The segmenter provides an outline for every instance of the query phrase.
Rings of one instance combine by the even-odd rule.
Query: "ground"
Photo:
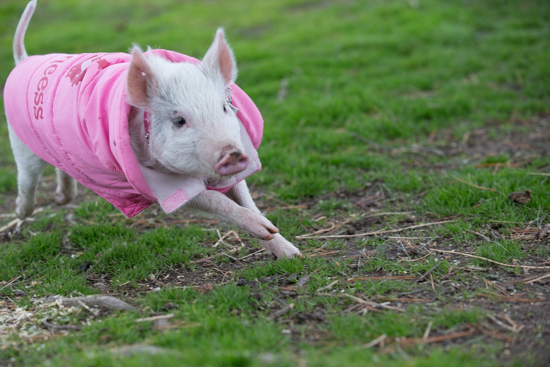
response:
[[[543,1],[487,1],[480,4],[466,1],[307,1],[219,2],[125,1],[99,6],[83,1],[40,1],[26,38],[28,53],[126,50],[130,42],[157,45],[201,58],[217,26],[224,25],[240,67],[238,83],[254,99],[265,119],[265,133],[259,152],[264,169],[249,180],[255,201],[286,237],[302,250],[304,258],[272,260],[252,237],[212,218],[184,210],[168,216],[157,205],[130,220],[82,185],[76,201],[65,207],[54,206],[55,178],[50,168],[40,184],[35,215],[21,224],[14,219],[15,169],[3,123],[0,141],[0,340],[0,366],[105,366],[186,365],[209,366],[365,366],[513,365],[542,366],[550,365],[550,217],[550,99],[548,51],[550,44],[550,7]],[[0,80],[4,81],[11,67],[11,38],[23,4],[9,0],[0,9]],[[69,305],[67,298],[106,295],[127,302],[127,310],[91,306],[87,298]],[[194,28],[182,40],[181,26]]]

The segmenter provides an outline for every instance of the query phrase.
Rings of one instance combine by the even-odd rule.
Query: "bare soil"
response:
[[[445,348],[455,345],[465,345],[491,340],[501,341],[504,347],[499,358],[504,362],[514,359],[524,359],[534,366],[550,366],[550,301],[549,297],[550,277],[526,284],[532,280],[550,273],[549,269],[515,270],[488,263],[472,267],[464,256],[431,252],[432,256],[458,263],[445,275],[433,277],[416,274],[410,281],[410,291],[377,295],[372,302],[388,302],[391,307],[404,308],[412,304],[423,304],[427,313],[453,309],[463,310],[478,308],[493,316],[476,325],[468,325],[451,332],[456,333],[464,332],[465,336],[448,339],[442,338],[441,345]],[[267,310],[272,318],[286,327],[294,338],[304,340],[331,348],[330,335],[320,326],[326,323],[327,311],[320,306],[310,312],[289,312],[293,300],[300,296],[299,291],[309,274],[287,274],[248,281],[236,277],[236,271],[251,266],[260,267],[273,260],[265,252],[261,252],[254,241],[242,236],[247,248],[231,255],[239,261],[222,262],[217,259],[194,259],[195,266],[178,265],[160,274],[156,278],[141,282],[138,288],[127,286],[113,288],[106,276],[87,270],[87,283],[103,294],[114,295],[130,302],[162,287],[193,287],[205,293],[215,286],[231,283],[251,289],[251,300],[259,310]],[[497,123],[466,133],[459,141],[444,132],[433,134],[432,143],[448,157],[465,157],[474,163],[490,156],[506,155],[511,158],[504,166],[525,166],[535,158],[548,155],[550,150],[550,115],[544,115],[530,121],[512,119],[511,127],[503,128]],[[361,237],[345,239],[345,247],[334,251],[320,248],[305,252],[305,256],[321,256],[342,265],[342,282],[361,276],[389,278],[396,275],[379,270],[365,275],[361,270],[361,266],[380,253],[380,249],[362,244]],[[312,218],[321,217],[314,209],[318,200],[333,198],[345,200],[366,212],[382,207],[386,209],[399,204],[399,210],[403,212],[403,204],[412,199],[390,197],[380,182],[372,182],[362,190],[350,192],[343,190],[335,191],[320,198],[285,205],[290,208],[298,206],[308,211]],[[160,209],[154,206],[136,218],[131,226],[140,231],[188,222],[200,223],[208,228],[217,228],[225,233],[230,229],[216,221],[190,212],[182,211],[161,221],[156,217]],[[352,235],[381,229],[386,224],[382,216],[369,216],[346,218],[344,212],[329,219],[335,227],[322,233]],[[404,250],[397,244],[384,248],[384,255],[391,261],[419,261],[438,245],[423,248],[420,240],[410,239],[410,246]],[[542,246],[550,247],[548,234],[541,236],[540,230],[534,229],[524,233],[521,242],[526,250]],[[41,184],[38,206],[50,205],[53,201],[55,186],[54,177],[46,177]],[[385,308],[374,308],[342,298],[343,313],[386,312]],[[447,241],[445,250],[470,253],[474,244],[482,242],[484,238],[477,238],[469,243],[453,243],[451,239],[440,239],[436,242]],[[281,201],[258,192],[254,195],[261,210],[285,207]],[[412,216],[398,223],[397,229],[446,218]],[[271,289],[280,302],[266,302],[257,289],[261,283]],[[94,193],[80,186],[80,193],[74,205],[96,198]],[[15,193],[3,196],[2,213],[12,212]],[[542,259],[531,253],[523,264],[550,265],[550,258]],[[432,330],[432,337],[449,335],[449,331]],[[491,231],[496,237],[508,235],[495,226]],[[425,228],[410,232],[411,236],[423,237]],[[6,230],[2,243],[18,234]],[[488,164],[491,169],[500,169],[499,164]],[[325,223],[312,231],[331,227]],[[393,350],[387,348],[380,348],[380,354]],[[548,172],[550,167],[537,167]]]

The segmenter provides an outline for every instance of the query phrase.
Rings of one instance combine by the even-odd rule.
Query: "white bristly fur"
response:
[[[129,130],[132,147],[140,163],[156,170],[184,174],[215,181],[222,177],[215,171],[215,166],[228,149],[244,151],[240,138],[239,122],[234,112],[226,104],[225,90],[237,77],[237,68],[233,52],[227,43],[222,29],[218,29],[215,37],[200,66],[184,63],[174,63],[149,53],[147,58],[136,45],[132,51],[132,59],[128,75],[128,101],[132,106],[129,117]],[[267,252],[279,258],[300,256],[299,250],[278,233],[278,229],[260,213],[251,196],[245,181],[241,181],[225,195],[215,191],[208,190],[189,201],[185,207],[201,210],[216,215],[258,238]],[[9,125],[9,135],[18,171],[18,197],[16,201],[16,213],[21,220],[32,214],[35,206],[35,193],[38,181],[46,163],[21,142]],[[14,39],[14,57],[17,64],[27,57],[23,41],[28,24],[37,2],[33,0],[27,6],[18,25]],[[60,205],[69,203],[77,194],[75,180],[58,169],[58,187],[56,193],[56,203]],[[147,141],[143,122],[145,108],[150,115],[151,127],[149,142]],[[181,116],[187,122],[179,128],[173,121]]]
[[[149,145],[146,141],[143,120],[143,109],[138,107],[132,114],[129,124],[132,147],[141,163],[151,168],[206,178],[216,181],[222,178],[213,169],[224,149],[232,147],[240,151],[244,150],[240,139],[239,124],[234,112],[229,108],[224,112],[226,86],[219,80],[210,78],[198,67],[189,63],[172,63],[159,56],[149,54],[147,60],[156,81],[156,87],[148,89],[149,102],[147,108],[150,114],[151,128]],[[176,127],[172,122],[172,118],[182,116],[187,121],[183,127]]]

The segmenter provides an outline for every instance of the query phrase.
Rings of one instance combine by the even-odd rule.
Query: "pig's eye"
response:
[[[173,121],[174,125],[179,128],[184,126],[186,124],[186,120],[182,117],[177,117],[173,119]]]
[[[226,105],[224,103],[223,108],[224,112],[227,113]]]

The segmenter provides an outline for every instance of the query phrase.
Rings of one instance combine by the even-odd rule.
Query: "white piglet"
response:
[[[58,184],[55,203],[62,205],[71,201],[77,194],[76,181],[90,188],[115,206],[128,217],[132,217],[157,201],[168,214],[181,207],[197,209],[217,216],[256,237],[267,251],[278,258],[300,256],[299,250],[278,233],[278,229],[258,211],[244,179],[262,168],[256,150],[261,142],[263,127],[261,115],[252,101],[234,82],[237,75],[235,58],[220,28],[202,61],[172,51],[151,49],[144,53],[135,45],[131,53],[57,54],[27,56],[24,45],[24,35],[37,1],[31,1],[25,10],[16,31],[13,48],[16,65],[7,80],[4,92],[6,115],[9,122],[9,135],[18,171],[18,196],[16,202],[16,214],[22,219],[32,214],[35,206],[35,193],[40,176],[47,162],[57,168]]]

